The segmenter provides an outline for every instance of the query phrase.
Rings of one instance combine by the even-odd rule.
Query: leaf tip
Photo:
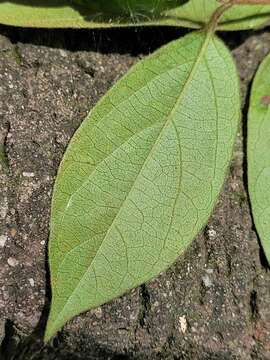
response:
[[[48,318],[43,339],[44,342],[47,343],[54,337],[61,328],[63,326],[62,322],[59,326],[59,323],[56,322],[52,315],[52,310],[51,310]]]
[[[59,329],[55,329],[53,325],[51,324],[49,320],[48,320],[45,331],[43,339],[44,342],[47,343],[55,336],[58,330]]]

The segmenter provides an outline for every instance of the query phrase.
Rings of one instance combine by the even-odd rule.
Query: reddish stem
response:
[[[234,5],[270,5],[270,0],[219,0],[222,4],[221,6],[217,8],[215,12],[213,14],[207,26],[208,31],[212,31],[213,32],[216,30],[218,23],[220,19],[224,13],[225,12]]]
[[[213,13],[209,22],[207,25],[207,30],[213,32],[215,31],[217,26],[220,19],[224,13],[226,11],[234,4],[234,0],[229,0],[231,1],[221,1],[224,3],[219,7],[218,7],[214,13]]]
[[[270,0],[234,0],[230,1],[222,0],[220,2],[224,3],[222,4],[231,3],[233,5],[270,5]]]

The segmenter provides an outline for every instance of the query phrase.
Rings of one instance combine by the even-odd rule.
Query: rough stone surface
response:
[[[249,86],[257,66],[270,49],[270,34],[265,30],[257,34],[243,33],[239,35],[229,34],[222,35],[233,50],[240,73],[244,108],[243,124],[238,136],[233,159],[226,183],[210,221],[185,254],[174,266],[155,280],[106,305],[77,317],[65,326],[56,338],[45,346],[41,340],[48,309],[50,295],[46,253],[49,228],[49,217],[52,188],[58,165],[70,138],[89,110],[106,91],[141,55],[176,36],[177,32],[169,30],[122,30],[130,39],[123,44],[124,35],[121,31],[93,32],[65,32],[19,30],[2,27],[0,32],[0,192],[0,321],[1,359],[60,359],[196,359],[201,360],[216,359],[263,360],[270,359],[270,275],[253,226],[247,194],[246,173],[246,161],[243,150],[245,144],[247,97]]]

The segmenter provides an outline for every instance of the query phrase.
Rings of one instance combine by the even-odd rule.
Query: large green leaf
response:
[[[249,191],[255,225],[267,258],[270,265],[270,54],[261,65],[256,75],[252,88],[249,113],[248,126],[248,173]]]
[[[221,41],[213,35],[197,31],[169,44],[137,64],[109,91],[90,113],[70,142],[59,169],[53,196],[49,250],[52,292],[52,303],[45,338],[49,339],[67,321],[79,313],[98,306],[149,280],[170,266],[187,247],[207,221],[212,211],[224,180],[231,156],[240,113],[239,85],[236,69],[230,53]]]
[[[187,4],[181,5],[187,1],[171,0],[115,0],[111,1],[103,0],[98,1],[78,0],[8,0],[10,1],[0,0],[0,23],[11,25],[33,27],[46,27],[63,28],[67,27],[82,28],[90,28],[141,25],[166,25],[190,27],[198,28],[207,23],[212,13],[221,4],[215,0],[190,0]],[[235,6],[223,15],[219,28],[221,29],[232,30],[249,29],[260,26],[270,19],[270,6],[263,5],[259,6],[250,5],[248,6]],[[76,6],[76,3],[84,4],[86,6]]]
[[[8,1],[0,0],[0,23],[10,25],[30,27],[61,28],[91,28],[123,26],[146,24],[154,24],[158,23],[158,19],[161,11],[167,10],[185,2],[186,0],[100,0],[93,1],[85,0],[10,0]]]

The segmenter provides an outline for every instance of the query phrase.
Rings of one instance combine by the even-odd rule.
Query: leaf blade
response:
[[[57,28],[105,28],[148,24],[157,24],[162,11],[178,6],[187,0],[154,0],[114,0],[110,1],[102,0],[97,1],[81,0],[46,0],[11,0],[3,1],[0,4],[0,23],[7,25],[30,27]]]
[[[258,234],[268,262],[270,265],[270,242],[269,238],[270,230],[270,160],[270,145],[269,141],[270,137],[270,79],[269,75],[270,71],[270,57],[269,54],[260,66],[253,83],[250,100],[250,105],[248,119],[248,184],[253,217]]]
[[[154,17],[149,15],[149,11],[138,16],[127,12],[119,15],[112,12],[110,14],[110,6],[107,10],[103,8],[101,12],[93,8],[92,10],[82,6],[71,6],[70,0],[59,0],[56,7],[54,0],[49,0],[45,2],[42,0],[29,1],[21,0],[6,1],[0,2],[0,23],[7,25],[29,27],[56,28],[106,28],[117,27],[158,25],[198,28],[203,27],[208,21],[212,12],[221,4],[216,0],[191,0],[186,4],[179,6],[175,6],[178,1],[172,1],[169,9],[160,8],[160,14],[156,12]],[[219,30],[239,30],[252,29],[264,25],[270,18],[270,6],[258,6],[250,5],[248,6],[235,6],[224,15],[219,26]],[[105,5],[110,3],[104,1]]]
[[[126,76],[115,85],[93,110],[72,139],[60,167],[54,191],[49,252],[53,300],[45,338],[50,338],[64,323],[77,314],[90,308],[98,306],[145,282],[167,268],[183,252],[207,221],[212,211],[222,184],[231,155],[238,122],[240,105],[238,80],[234,64],[228,51],[220,40],[210,34],[196,32],[169,44],[133,67]]]

